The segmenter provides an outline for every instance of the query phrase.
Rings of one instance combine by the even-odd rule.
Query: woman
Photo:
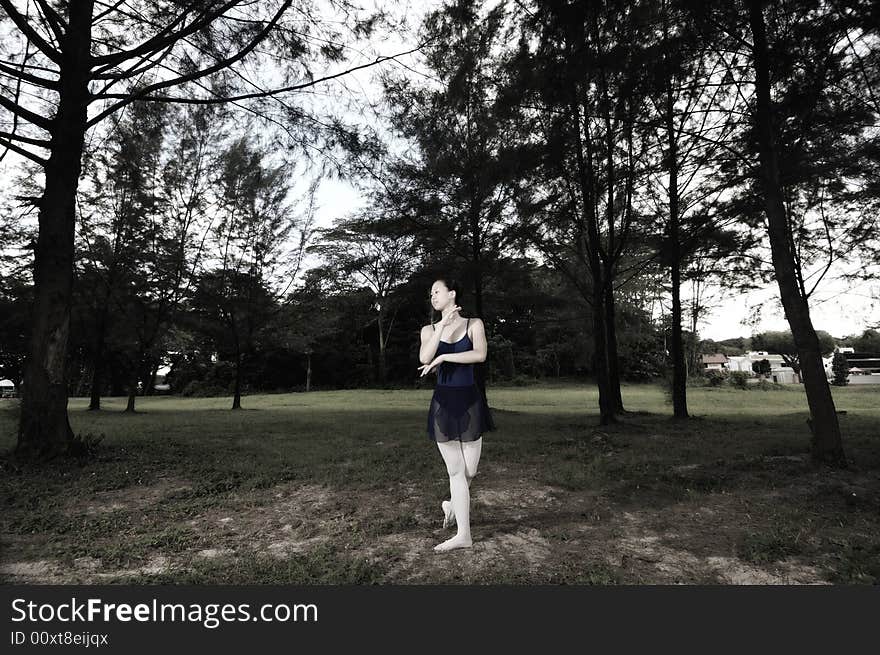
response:
[[[450,278],[436,279],[431,288],[430,299],[433,309],[441,312],[442,318],[438,324],[427,325],[422,328],[419,358],[423,366],[419,367],[422,377],[437,367],[438,377],[428,414],[428,436],[436,442],[445,463],[449,477],[451,501],[440,503],[444,513],[444,529],[454,521],[457,526],[457,534],[433,548],[438,552],[472,547],[469,510],[469,484],[476,474],[481,452],[483,431],[495,430],[491,415],[483,396],[475,384],[473,364],[486,361],[487,345],[483,322],[479,318],[469,319],[460,316],[460,308],[456,303],[458,285]]]

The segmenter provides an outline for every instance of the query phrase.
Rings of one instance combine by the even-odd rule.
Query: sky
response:
[[[763,289],[746,294],[726,293],[722,289],[718,290],[720,298],[715,307],[700,328],[700,337],[717,341],[767,331],[785,331],[789,329],[779,299],[778,288],[774,282]],[[880,281],[850,286],[843,282],[832,283],[818,290],[810,302],[811,311],[814,327],[818,330],[823,330],[838,338],[860,334],[869,327],[880,327]],[[756,323],[754,329],[747,322],[755,316],[755,306],[762,307],[760,320]]]
[[[698,328],[701,337],[717,340],[749,335],[755,332],[788,329],[778,297],[778,290],[774,283],[762,289],[745,294],[732,292],[719,288],[709,290],[710,308]],[[865,328],[880,325],[880,280],[853,285],[834,278],[833,270],[830,279],[823,283],[811,300],[811,312],[815,327],[838,337],[861,333]],[[324,180],[318,190],[315,219],[318,226],[327,226],[363,206],[365,199],[353,185],[341,180]],[[367,69],[348,76],[345,84],[355,93],[362,92],[374,98],[378,97],[378,87],[373,80],[376,69]],[[415,40],[411,33],[386,38],[362,55],[393,54],[410,48]],[[398,11],[406,11],[411,25],[416,25],[419,16],[439,2],[414,2],[410,0],[396,4]],[[8,189],[9,174],[15,168],[17,157],[12,152],[0,166],[0,194]],[[401,58],[402,63],[413,68],[418,68],[417,54]],[[307,267],[319,263],[307,259]],[[307,180],[300,180],[300,187],[307,186]],[[382,66],[397,66],[393,62]]]
[[[774,281],[762,288],[745,294],[714,286],[705,295],[710,306],[698,328],[701,338],[718,341],[738,337],[747,337],[754,333],[769,331],[784,331],[789,329],[779,298],[778,287]],[[850,283],[833,277],[822,283],[810,300],[811,314],[815,329],[825,331],[838,338],[860,334],[869,327],[880,327],[880,281]],[[344,181],[324,181],[318,195],[319,209],[316,214],[317,223],[330,225],[336,217],[344,216],[362,206],[364,200],[358,190]]]

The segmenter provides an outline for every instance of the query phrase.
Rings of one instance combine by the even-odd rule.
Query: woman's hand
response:
[[[445,355],[441,354],[434,359],[431,363],[421,366],[416,370],[422,370],[420,377],[422,377],[428,373],[433,369],[438,366],[445,361]]]
[[[453,324],[459,317],[459,314],[461,310],[461,307],[456,305],[451,312],[450,312],[442,319],[440,323],[441,329]]]

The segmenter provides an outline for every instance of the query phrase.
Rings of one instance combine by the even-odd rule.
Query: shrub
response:
[[[203,381],[193,380],[182,390],[181,395],[188,397],[213,397],[230,395],[225,387],[219,385],[215,382],[209,381]]]
[[[848,379],[850,368],[848,361],[845,355],[837,351],[832,358],[832,371],[833,373],[832,384],[838,386],[846,386],[849,381]]]
[[[728,376],[728,372],[725,370],[709,370],[705,372],[705,378],[709,387],[719,387],[724,383]]]
[[[731,371],[729,378],[730,385],[736,388],[745,390],[749,388],[749,382],[750,374],[744,371]]]
[[[771,382],[766,379],[761,379],[759,382],[752,386],[752,388],[762,391],[777,391],[784,390],[784,387],[780,384]]]

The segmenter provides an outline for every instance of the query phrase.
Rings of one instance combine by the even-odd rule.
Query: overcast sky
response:
[[[716,340],[749,335],[755,331],[780,330],[788,329],[778,298],[778,289],[774,283],[761,290],[746,294],[727,293],[722,289],[714,289],[710,294],[712,307],[699,327],[700,336]],[[880,280],[851,285],[834,278],[832,270],[832,276],[820,286],[811,301],[812,316],[815,327],[838,337],[860,333],[866,328],[880,326]],[[364,200],[359,191],[345,181],[325,180],[319,189],[316,222],[321,226],[330,225],[334,220],[347,215],[364,204]],[[355,92],[362,91],[376,99],[378,92],[377,85],[373,83],[375,69],[368,69],[350,75],[344,83]],[[373,45],[373,53],[391,54],[411,48],[415,40],[410,33],[383,39],[381,43]],[[396,10],[406,12],[412,26],[417,24],[419,16],[439,2],[417,2],[406,1],[392,4]],[[10,173],[17,167],[20,159],[10,152],[0,166],[0,193],[7,192]],[[402,57],[402,63],[414,68],[418,67],[417,55]],[[303,191],[308,181],[300,180],[300,187]],[[396,66],[392,63],[382,66]]]

